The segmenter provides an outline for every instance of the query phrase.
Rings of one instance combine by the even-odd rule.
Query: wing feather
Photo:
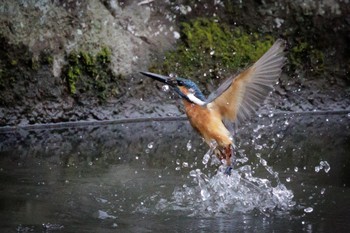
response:
[[[278,39],[268,51],[252,66],[235,77],[232,77],[225,81],[213,94],[208,97],[208,107],[213,110],[218,112],[221,116],[223,120],[236,121],[241,122],[247,119],[253,113],[254,113],[266,98],[273,87],[280,75],[281,71],[286,59],[284,55],[285,43],[283,39]]]

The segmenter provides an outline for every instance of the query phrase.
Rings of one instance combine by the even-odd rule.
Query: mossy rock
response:
[[[320,50],[311,46],[308,42],[304,41],[300,41],[302,42],[296,42],[291,48],[289,51],[288,56],[289,64],[292,70],[292,71],[301,70],[311,72],[315,75],[324,73],[326,71],[325,62],[325,57],[324,53]]]
[[[51,69],[53,61],[52,56],[52,51],[48,50],[42,51],[36,55],[31,52],[26,45],[20,43],[18,44],[13,44],[9,42],[8,38],[1,34],[0,35],[0,43],[5,46],[0,47],[0,107],[10,107],[31,104],[41,99],[50,98],[57,98],[56,94],[60,91],[51,91],[51,85],[54,81],[51,77]]]
[[[117,84],[121,77],[120,75],[116,75],[110,68],[111,57],[111,53],[110,49],[106,47],[102,47],[100,51],[95,55],[87,51],[79,50],[81,51],[73,51],[67,55],[68,64],[64,68],[64,74],[70,94],[76,97],[95,97],[102,101],[106,100],[109,97],[117,95],[119,93]]]
[[[162,60],[158,60],[149,68],[153,72],[166,74],[173,73],[179,76],[195,79],[202,83],[210,82],[213,80],[224,78],[240,69],[244,68],[258,60],[270,47],[274,41],[273,36],[265,36],[254,33],[248,33],[238,27],[231,28],[227,24],[219,22],[215,19],[198,18],[189,22],[185,22],[181,24],[181,39],[178,44],[176,50],[168,51]]]

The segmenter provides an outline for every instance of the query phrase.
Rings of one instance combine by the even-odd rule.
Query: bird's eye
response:
[[[168,80],[167,79],[167,83],[170,85],[176,85],[177,83],[176,79],[172,78]]]
[[[184,82],[180,80],[181,81],[177,81],[177,83],[179,86],[183,86],[184,84]]]

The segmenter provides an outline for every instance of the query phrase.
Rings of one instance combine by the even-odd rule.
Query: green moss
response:
[[[97,97],[101,100],[104,100],[115,93],[117,82],[120,77],[114,74],[110,68],[111,56],[111,51],[106,47],[102,47],[100,51],[95,55],[89,52],[85,51],[72,51],[67,57],[68,63],[64,69],[65,76],[69,90],[70,94],[78,96],[83,96]]]
[[[38,71],[41,66],[40,61],[39,62],[38,58],[34,57],[32,57],[30,63],[32,70],[37,71]]]
[[[78,65],[80,63],[79,60],[80,56],[78,52],[74,51],[73,51],[70,53],[69,54],[67,58],[69,64],[72,65]]]
[[[292,70],[308,70],[313,72],[314,73],[319,74],[325,71],[325,58],[324,53],[320,50],[315,48],[308,43],[304,41],[297,43],[289,50],[288,56]]]
[[[70,66],[68,67],[67,76],[67,80],[69,87],[70,92],[71,94],[75,94],[76,92],[76,83],[78,80],[81,74],[81,71],[79,67],[77,66]]]
[[[111,54],[112,56],[110,49],[107,47],[102,47],[102,49],[98,52],[96,58],[97,56],[97,61],[100,63],[105,64],[109,64],[111,61]]]
[[[231,28],[224,23],[219,23],[212,19],[199,18],[188,22],[182,23],[181,30],[181,41],[179,42],[176,50],[167,52],[163,60],[157,62],[150,67],[151,71],[165,74],[174,72],[179,76],[195,78],[206,76],[200,81],[206,82],[212,79],[225,76],[256,61],[272,44],[274,40],[271,36],[261,36],[255,33],[248,34],[240,28]]]
[[[80,51],[80,54],[81,60],[85,66],[90,66],[94,65],[95,61],[94,56],[86,52],[82,51]]]
[[[15,66],[19,63],[18,62],[16,59],[12,59],[14,60],[11,60],[10,64],[13,66]]]
[[[47,64],[52,65],[54,60],[53,56],[51,55],[49,55],[45,57],[46,59]]]

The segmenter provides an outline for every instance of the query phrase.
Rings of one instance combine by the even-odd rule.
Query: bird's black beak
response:
[[[177,85],[176,79],[171,77],[161,75],[149,72],[139,72],[142,74],[146,76],[161,82],[169,85],[173,87]]]

